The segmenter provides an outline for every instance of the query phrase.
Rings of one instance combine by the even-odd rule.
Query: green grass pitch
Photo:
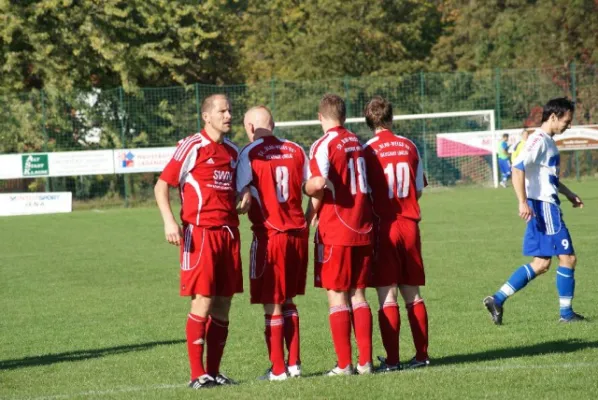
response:
[[[250,306],[247,293],[234,298],[230,334],[221,369],[241,385],[196,392],[186,388],[188,369],[184,331],[188,300],[178,296],[177,249],[165,243],[157,208],[113,209],[102,211],[78,211],[70,214],[0,218],[0,399],[66,399],[99,398],[105,399],[232,398],[244,399],[317,398],[428,398],[448,399],[504,397],[509,398],[596,399],[598,395],[598,274],[595,255],[598,241],[598,181],[567,182],[585,201],[586,208],[574,211],[568,203],[562,205],[578,256],[575,309],[589,318],[590,322],[570,325],[558,324],[558,299],[555,287],[554,263],[550,272],[536,280],[506,303],[505,326],[494,326],[482,305],[483,297],[494,292],[525,259],[520,253],[524,222],[519,219],[513,190],[471,188],[430,190],[422,198],[423,219],[421,228],[428,283],[422,292],[429,311],[431,368],[383,375],[328,378],[320,376],[336,362],[329,332],[325,292],[314,289],[311,263],[306,297],[299,297],[304,378],[274,383],[255,381],[269,367],[263,337],[263,312],[259,306]],[[404,362],[414,355],[406,313],[402,305],[401,357]],[[241,228],[246,293],[248,254],[251,237],[245,216]],[[371,289],[368,296],[374,311],[374,355],[384,355],[377,326],[375,295]]]

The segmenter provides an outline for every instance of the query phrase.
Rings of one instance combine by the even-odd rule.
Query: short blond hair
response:
[[[334,119],[344,123],[346,118],[346,106],[344,100],[339,96],[335,94],[325,94],[322,98],[319,104],[319,113],[323,116],[327,118]]]

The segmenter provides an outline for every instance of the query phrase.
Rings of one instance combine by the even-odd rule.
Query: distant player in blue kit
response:
[[[509,147],[508,142],[509,136],[506,132],[502,137],[502,140],[499,142],[497,152],[499,169],[501,173],[501,178],[500,185],[505,188],[507,187],[507,182],[511,175],[511,166],[509,152]]]
[[[562,194],[572,203],[573,207],[583,207],[583,201],[559,180],[560,158],[558,149],[553,139],[554,135],[561,134],[570,127],[575,109],[574,103],[565,98],[557,98],[549,101],[543,108],[541,127],[529,136],[524,148],[514,162],[512,179],[519,205],[519,215],[528,223],[523,242],[523,255],[533,257],[531,263],[519,267],[508,280],[494,295],[487,297],[482,301],[489,312],[494,323],[498,325],[502,324],[503,314],[503,305],[507,298],[523,288],[538,275],[548,272],[553,256],[557,256],[560,261],[557,270],[556,283],[560,306],[560,322],[575,322],[584,320],[584,317],[574,312],[572,307],[575,285],[574,273],[577,260],[575,254],[570,234],[562,218],[558,193]]]

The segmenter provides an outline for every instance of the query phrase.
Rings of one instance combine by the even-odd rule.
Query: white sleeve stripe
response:
[[[379,140],[379,136],[374,136],[374,137],[367,141],[364,146],[364,149],[368,147],[372,144],[378,140]]]
[[[310,149],[309,159],[313,159],[315,150],[323,140],[327,138],[330,135],[327,133],[313,143]]]
[[[332,132],[327,135],[325,140],[321,141],[317,148],[313,157],[315,158],[322,177],[327,178],[330,166],[328,147],[328,144],[337,136],[337,132]]]
[[[182,142],[178,147],[173,156],[174,160],[180,161],[185,155],[191,146],[198,143],[201,143],[203,139],[202,139],[201,135],[196,134],[185,139]]]
[[[300,146],[301,151],[303,155],[303,181],[307,181],[311,176],[311,172],[309,166],[309,160],[304,150]]]

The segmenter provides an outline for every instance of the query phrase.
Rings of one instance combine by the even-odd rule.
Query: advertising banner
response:
[[[30,215],[37,214],[62,213],[67,213],[72,211],[72,192],[49,192],[47,193],[18,193],[0,194],[0,216]]]
[[[114,174],[113,155],[113,150],[91,150],[87,151],[59,152],[48,153],[50,169],[50,176],[72,176],[91,175]]]
[[[488,131],[481,131],[477,132],[445,133],[437,134],[437,157],[481,156],[493,154],[493,147],[492,132]],[[598,149],[598,125],[590,126],[575,126],[569,129],[562,134],[553,136],[559,150],[564,151],[594,149]],[[520,140],[523,129],[502,129],[496,131],[496,144],[505,133],[509,135],[508,143],[510,146],[516,143]],[[529,128],[525,130],[530,134],[539,128]]]
[[[116,173],[130,173],[153,172],[161,172],[174,153],[176,147],[164,147],[160,148],[126,149],[114,150],[114,168]]]

